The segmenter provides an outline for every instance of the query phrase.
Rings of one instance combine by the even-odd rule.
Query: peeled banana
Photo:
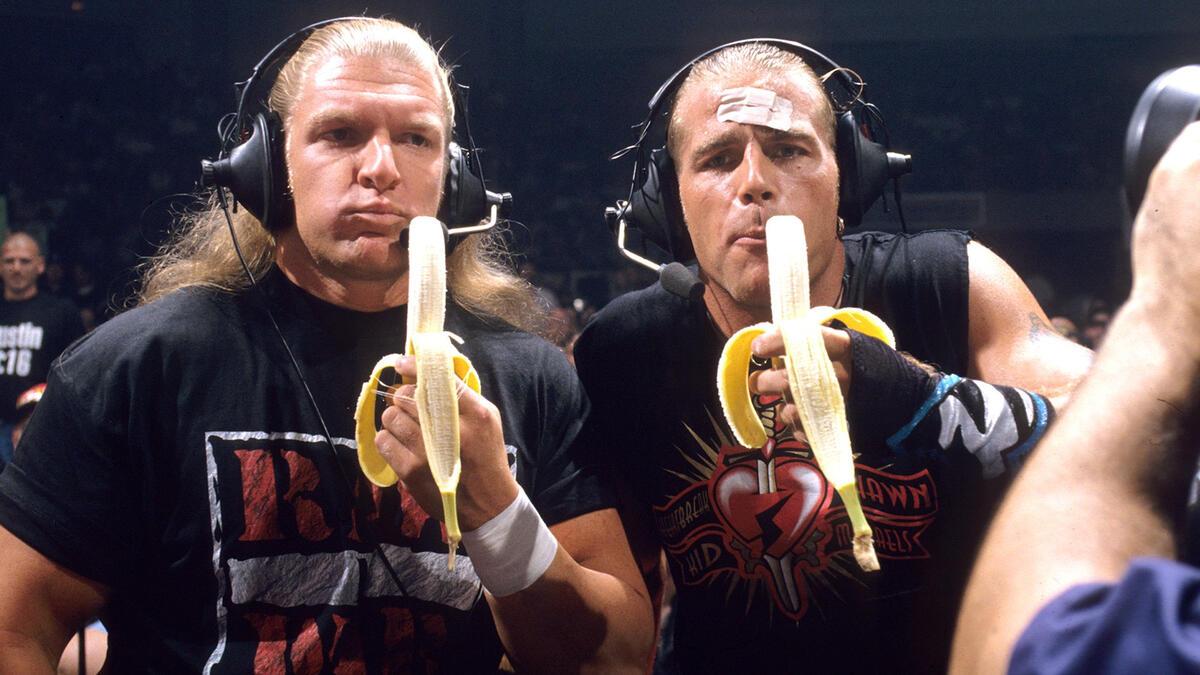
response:
[[[825,349],[820,327],[835,320],[895,347],[893,332],[880,318],[861,308],[810,307],[807,248],[803,224],[796,216],[774,216],[766,224],[766,233],[772,318],[783,339],[786,355],[783,359],[788,375],[789,387],[810,446],[822,472],[839,493],[850,517],[854,535],[853,550],[856,561],[866,572],[880,569],[874,549],[872,532],[861,507],[857,491],[844,401],[832,364]],[[718,365],[717,387],[722,410],[738,443],[751,448],[762,447],[768,439],[750,398],[748,374],[752,341],[772,326],[764,322],[741,329],[727,341]]]
[[[444,327],[446,294],[445,244],[443,225],[434,217],[418,217],[411,220],[408,230],[409,267],[406,353],[415,356],[417,369],[415,399],[427,461],[442,498],[445,529],[449,548],[448,567],[454,569],[456,550],[461,538],[456,506],[456,492],[461,470],[458,404],[459,379],[478,394],[480,390],[479,377],[467,358],[456,349]],[[399,478],[380,454],[374,440],[376,404],[382,371],[394,367],[398,355],[390,354],[381,358],[364,384],[356,408],[356,440],[360,467],[366,477],[376,485],[387,487],[396,483]]]

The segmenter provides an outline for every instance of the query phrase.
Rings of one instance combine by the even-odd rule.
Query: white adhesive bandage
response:
[[[517,498],[509,506],[475,530],[462,533],[462,542],[485,589],[495,596],[502,597],[526,589],[540,578],[553,561],[559,544],[523,490],[519,486]]]
[[[723,122],[730,121],[738,123],[765,126],[776,130],[787,131],[792,127],[792,114],[793,106],[791,101],[778,95],[770,90],[752,87],[738,87],[722,91],[717,112],[717,120]]]

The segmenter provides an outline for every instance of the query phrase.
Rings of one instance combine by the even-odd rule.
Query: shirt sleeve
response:
[[[46,392],[35,410],[11,464],[0,475],[0,524],[47,558],[83,576],[113,586],[134,562],[131,545],[137,522],[130,471],[121,453],[112,451],[113,430],[106,428],[103,397],[81,396],[55,366],[51,371]]]
[[[1122,579],[1115,584],[1091,583],[1070,588],[1041,609],[1024,631],[1014,649],[1009,665],[1009,674],[1041,674],[1154,673],[1159,674],[1200,672],[1200,570],[1177,562],[1162,559],[1142,558],[1134,561]]]
[[[615,506],[616,502],[611,489],[608,476],[600,460],[601,451],[584,430],[590,411],[590,404],[577,375],[563,355],[556,350],[548,350],[540,371],[542,375],[536,396],[541,413],[538,455],[531,464],[537,468],[530,484],[525,487],[532,501],[547,524],[551,525],[591,512]]]

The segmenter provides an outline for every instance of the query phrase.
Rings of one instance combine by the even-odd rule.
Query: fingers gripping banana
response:
[[[844,402],[834,369],[825,348],[820,326],[838,319],[849,327],[895,346],[893,334],[883,321],[868,311],[856,308],[838,309],[827,307],[810,308],[809,282],[806,241],[802,221],[794,216],[776,216],[768,220],[766,227],[772,318],[783,339],[789,387],[810,446],[820,468],[842,498],[854,531],[854,555],[861,568],[867,571],[879,570],[870,527],[865,518],[857,492]],[[725,416],[738,442],[749,448],[762,447],[768,439],[752,403],[748,382],[751,342],[769,328],[770,324],[758,324],[738,331],[727,342],[718,365],[718,393]]]
[[[452,345],[450,334],[444,330],[446,291],[445,244],[442,223],[431,217],[417,217],[409,224],[409,290],[406,335],[406,353],[415,356],[417,370],[415,400],[427,461],[442,498],[445,529],[449,547],[449,568],[454,569],[456,548],[462,537],[457,518],[456,493],[461,469],[458,403],[459,379],[477,393],[481,390],[479,379],[469,360]],[[359,463],[364,475],[376,485],[387,487],[397,483],[398,476],[380,455],[375,443],[375,412],[381,372],[394,366],[397,355],[391,354],[380,359],[361,391],[355,415]]]

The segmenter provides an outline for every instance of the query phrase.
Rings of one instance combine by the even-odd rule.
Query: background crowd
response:
[[[470,122],[491,181],[517,197],[509,237],[530,280],[542,288],[555,317],[555,341],[566,347],[590,314],[620,292],[645,285],[653,278],[618,257],[601,216],[604,207],[628,193],[628,163],[608,161],[608,155],[631,142],[649,92],[681,58],[712,42],[769,31],[810,42],[864,76],[870,97],[884,112],[893,146],[914,154],[915,173],[903,181],[909,228],[965,227],[1012,263],[1051,315],[1067,319],[1087,345],[1127,291],[1126,216],[1121,195],[1121,148],[1127,118],[1141,90],[1158,71],[1188,62],[1187,47],[1200,33],[1194,22],[1180,22],[1187,4],[1162,0],[1134,13],[1076,0],[1071,8],[1014,9],[987,16],[930,6],[901,12],[868,2],[857,12],[822,2],[800,13],[779,2],[763,2],[752,16],[736,16],[703,3],[682,14],[667,4],[625,21],[621,2],[610,7],[627,32],[618,44],[602,39],[598,9],[572,11],[532,1],[501,8],[482,2],[367,8],[396,15],[447,41],[443,51],[469,89]],[[0,228],[30,232],[42,243],[47,261],[43,290],[75,300],[89,328],[124,307],[137,262],[164,240],[174,212],[191,207],[200,158],[216,153],[216,121],[233,107],[233,87],[272,40],[315,18],[364,10],[341,2],[305,11],[281,2],[75,2],[5,4],[0,53],[8,64],[0,110]],[[898,229],[894,202],[887,214],[877,207],[866,226]],[[656,41],[653,24],[667,15],[679,20],[679,33]],[[922,19],[936,16],[945,26],[938,29]]]

